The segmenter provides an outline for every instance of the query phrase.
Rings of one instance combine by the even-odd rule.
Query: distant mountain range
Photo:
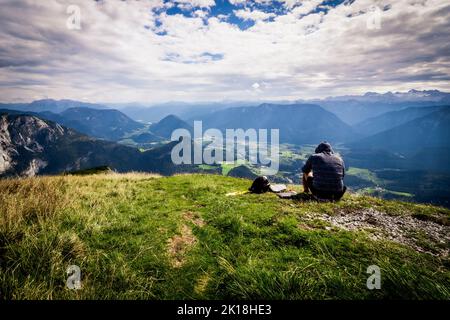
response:
[[[349,95],[345,96],[329,97],[325,99],[307,100],[300,100],[300,102],[307,102],[316,104],[335,114],[342,120],[350,125],[354,125],[367,119],[378,116],[387,112],[396,111],[411,107],[425,107],[446,105],[450,105],[450,93],[443,92],[436,90],[427,90],[423,91],[413,90],[406,92],[388,92],[383,94],[370,92],[360,95]]]
[[[442,109],[405,123],[388,130],[376,134],[363,139],[357,142],[350,144],[350,148],[369,149],[375,149],[388,150],[392,152],[400,152],[410,155],[416,153],[425,148],[431,148],[435,149],[446,148],[450,148],[450,108],[444,108]]]
[[[42,119],[53,121],[67,127],[75,130],[83,134],[98,138],[114,141],[120,140],[128,133],[144,128],[144,125],[131,119],[119,111],[110,109],[95,109],[84,107],[76,107],[67,109],[57,114],[49,111],[35,112],[19,111],[3,109],[2,111],[6,113],[21,114],[26,114],[38,117]]]
[[[169,115],[174,115],[184,120],[195,118],[202,118],[217,111],[229,108],[249,106],[257,106],[263,103],[267,103],[279,105],[300,104],[313,104],[318,105],[335,114],[343,121],[350,125],[354,125],[370,118],[375,117],[387,112],[396,111],[411,107],[422,107],[450,105],[450,93],[443,92],[436,90],[411,90],[407,92],[394,92],[380,93],[368,92],[362,95],[349,95],[330,97],[323,99],[315,99],[292,101],[233,101],[211,102],[172,102],[160,104],[131,103],[123,104],[96,104],[70,100],[56,100],[48,99],[35,101],[31,103],[24,103],[0,104],[0,109],[5,109],[35,112],[50,111],[54,113],[59,113],[71,108],[80,107],[95,109],[117,109],[136,121],[141,122],[157,122]]]
[[[195,172],[196,168],[188,165],[174,166],[171,160],[171,151],[175,142],[167,144],[162,147],[143,152],[137,149],[112,142],[100,140],[86,136],[53,122],[41,119],[35,116],[23,114],[8,114],[0,111],[0,176],[32,176],[38,174],[52,174],[67,171],[81,170],[95,167],[106,166],[118,171],[142,171],[166,174],[172,174],[178,172]]]
[[[359,123],[353,126],[356,132],[366,136],[373,135],[393,128],[413,120],[419,118],[437,111],[446,109],[450,109],[450,105],[446,106],[418,107],[408,108],[397,111],[388,112],[376,117],[370,118]]]
[[[192,136],[193,132],[193,128],[187,123],[176,116],[172,115],[169,115],[158,122],[153,124],[148,127],[142,132],[142,130],[135,134],[127,136],[127,139],[130,139],[139,145],[144,146],[144,147],[156,142],[157,143],[163,143],[171,140],[171,136],[173,131],[177,129],[185,129],[189,131]]]
[[[216,111],[232,107],[241,106],[246,103],[234,102],[236,103],[167,103],[150,106],[146,106],[138,104],[112,104],[111,106],[120,110],[130,117],[140,122],[155,123],[170,115],[175,115],[183,119],[188,119],[192,117],[198,117],[215,112]]]
[[[366,123],[368,130],[372,132],[380,129],[380,125],[388,130],[379,132],[347,145],[349,151],[345,155],[349,164],[356,167],[373,168],[377,169],[396,168],[434,172],[450,172],[450,107],[442,107],[438,108],[426,108],[435,111],[430,113],[422,112],[414,108],[404,110],[383,115]],[[385,124],[391,125],[398,122],[398,125],[388,129]],[[409,118],[413,120],[405,121]],[[422,113],[426,114],[420,117]]]
[[[328,97],[323,100],[328,101],[351,101],[349,100],[368,102],[380,102],[389,103],[408,102],[412,102],[416,101],[424,102],[424,101],[428,102],[432,101],[440,103],[450,102],[450,93],[442,92],[438,90],[425,90],[421,91],[412,89],[407,92],[388,92],[384,93],[368,92],[362,95],[348,95],[332,97]]]
[[[68,109],[58,114],[49,111],[35,112],[20,111],[4,109],[0,109],[0,112],[19,115],[29,115],[37,117],[41,119],[52,121],[86,135],[96,138],[114,141],[119,141],[128,138],[139,144],[145,144],[170,140],[172,131],[182,127],[192,133],[193,129],[190,125],[176,116],[170,115],[160,121],[149,126],[133,120],[118,110],[110,109],[93,109],[85,107],[77,107]]]
[[[85,134],[95,137],[115,141],[121,139],[128,133],[134,132],[136,130],[144,128],[144,125],[131,119],[118,110],[108,109],[101,110],[81,107],[67,109],[59,114],[60,120],[56,116],[54,119],[48,118],[68,127],[73,128]]]
[[[232,108],[221,110],[200,118],[203,122],[204,129],[209,128],[216,128],[221,130],[237,128],[247,129],[251,128],[258,129],[280,129],[280,143],[302,144],[315,143],[325,140],[336,143],[343,142],[355,139],[356,135],[354,131],[350,126],[343,122],[335,115],[319,106],[310,104],[281,105],[269,104],[263,104],[257,107],[244,107]]]
[[[186,122],[177,117],[173,115],[169,115],[157,123],[153,124],[148,128],[150,132],[156,135],[170,140],[173,131],[177,129],[185,129],[189,131],[192,136],[193,132],[193,127]]]
[[[257,106],[263,103],[280,105],[297,104],[313,104],[318,105],[335,114],[342,120],[348,124],[353,125],[366,119],[380,115],[386,112],[395,111],[410,107],[420,107],[444,105],[450,105],[450,93],[443,92],[436,90],[427,90],[423,91],[413,90],[406,92],[397,92],[377,93],[369,92],[362,95],[349,95],[330,97],[323,99],[314,99],[293,101],[247,101],[225,102],[206,102],[197,103],[175,102],[148,106],[137,104],[113,104],[112,107],[119,109],[132,118],[136,120],[148,122],[156,122],[169,115],[175,115],[184,120],[195,118],[202,118],[217,111],[237,107],[246,107]]]
[[[193,120],[203,120],[203,131],[209,128],[228,129],[280,129],[280,142],[296,145],[315,144],[323,140],[345,145],[345,155],[352,166],[381,169],[386,168],[402,168],[450,171],[450,111],[449,94],[437,91],[412,91],[405,93],[368,93],[362,96],[350,96],[334,97],[315,101],[319,103],[273,104],[266,103],[258,106],[235,106],[230,108],[220,103],[209,109],[205,104],[194,113],[195,104],[169,104],[158,107],[158,118],[164,114],[163,107],[185,114],[184,118],[170,114],[150,125],[134,120],[119,110],[109,109],[103,105],[66,100],[41,100],[28,104],[0,104],[0,108],[14,109],[1,111],[3,124],[0,169],[9,174],[50,173],[106,165],[119,170],[139,170],[159,172],[193,171],[193,167],[173,167],[170,157],[170,143],[158,148],[154,146],[167,143],[175,129],[184,128],[191,132]],[[127,143],[136,146],[131,147],[97,139]],[[142,153],[135,147],[154,148]]]
[[[30,103],[0,103],[0,109],[5,109],[22,111],[33,112],[40,112],[49,111],[55,113],[60,113],[68,109],[75,108],[80,108],[103,109],[109,109],[105,105],[89,103],[79,101],[69,100],[62,100],[44,99],[42,100],[37,100]]]

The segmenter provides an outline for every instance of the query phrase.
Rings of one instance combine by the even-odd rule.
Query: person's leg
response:
[[[317,199],[324,200],[332,200],[334,196],[334,194],[328,192],[315,189],[314,190],[313,188],[312,193]]]
[[[307,180],[307,184],[312,196],[315,198],[324,198],[327,196],[324,197],[323,192],[322,192],[314,187],[313,184],[313,178],[311,175]]]
[[[343,188],[343,191],[340,193],[334,195],[333,200],[338,201],[342,198],[345,193],[347,189],[347,188],[345,185]]]
[[[308,173],[310,174],[303,174],[302,182],[304,190],[305,193],[312,192],[312,188],[313,178],[312,172]]]
[[[313,196],[320,200],[337,201],[341,198],[344,193],[346,189],[345,187],[344,190],[344,191],[340,193],[333,192],[320,190],[321,189],[315,189],[314,187],[310,188],[310,189]]]

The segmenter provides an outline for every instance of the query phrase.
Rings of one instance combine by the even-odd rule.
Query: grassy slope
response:
[[[347,195],[341,203],[304,203],[278,199],[274,194],[225,196],[230,192],[247,190],[248,180],[209,175],[185,175],[163,178],[140,174],[102,174],[91,176],[46,177],[20,180],[0,180],[0,297],[8,299],[82,299],[139,298],[148,299],[207,298],[319,299],[328,298],[352,299],[383,298],[450,298],[449,257],[440,258],[415,251],[405,246],[391,242],[370,240],[365,232],[353,232],[329,227],[321,220],[304,220],[305,215],[332,214],[339,210],[355,212],[370,207],[393,215],[408,214],[448,221],[449,211],[433,207],[381,200],[369,197]],[[65,288],[66,268],[73,263],[81,267],[82,277],[82,290],[74,291]],[[367,267],[373,264],[380,266],[382,273],[382,290],[366,289]]]

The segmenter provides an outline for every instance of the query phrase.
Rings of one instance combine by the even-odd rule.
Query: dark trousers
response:
[[[313,186],[313,177],[309,175],[306,182],[309,189],[314,196],[321,199],[331,200],[336,201],[340,200],[345,193],[347,189],[346,185],[345,187],[344,185],[343,190],[342,192],[334,192],[324,191],[317,189]]]

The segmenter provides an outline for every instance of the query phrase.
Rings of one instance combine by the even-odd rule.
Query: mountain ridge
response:
[[[170,139],[173,131],[177,129],[185,129],[189,131],[192,136],[193,132],[193,127],[186,122],[175,115],[168,115],[158,122],[150,126],[148,130],[152,133],[163,138]]]
[[[350,140],[355,138],[355,134],[352,128],[340,120],[337,116],[317,105],[309,104],[279,105],[273,104],[262,104],[256,107],[239,107],[222,110],[216,112],[198,119],[203,121],[204,128],[215,128],[222,130],[233,128],[254,129],[280,129],[280,143],[293,143],[297,144],[312,143],[316,143],[325,140],[332,142],[341,142]]]
[[[87,107],[97,109],[118,109],[136,121],[151,122],[159,121],[168,115],[173,114],[185,120],[195,116],[200,117],[215,111],[233,107],[256,106],[265,103],[285,105],[300,103],[316,104],[338,115],[344,122],[353,125],[368,118],[380,115],[381,113],[398,110],[408,107],[421,107],[450,104],[450,93],[437,90],[416,90],[412,89],[407,92],[389,92],[383,93],[369,92],[359,95],[351,95],[331,96],[320,99],[315,98],[307,99],[283,100],[274,100],[240,101],[236,100],[218,101],[185,102],[181,101],[161,103],[91,103],[67,99],[61,100],[47,99],[37,100],[27,103],[0,103],[0,109],[5,109],[40,112],[44,111],[61,112],[71,107]],[[353,113],[348,107],[355,109]]]
[[[450,106],[431,106],[429,107],[412,107],[404,109],[397,111],[393,111],[385,113],[379,116],[370,118],[363,121],[354,125],[353,128],[358,132],[367,136],[382,132],[416,119],[432,113],[446,108],[450,108]]]
[[[144,128],[144,125],[131,119],[118,110],[112,109],[93,109],[85,107],[68,108],[60,113],[56,113],[49,111],[36,112],[4,109],[0,109],[3,113],[21,114],[35,116],[39,118],[55,122],[75,130],[81,133],[97,138],[114,141],[122,139],[124,135],[138,129]]]
[[[44,120],[32,115],[0,113],[0,176],[32,176],[40,174],[53,174],[68,171],[73,171],[103,166],[108,166],[120,172],[131,171],[141,171],[168,174],[195,171],[195,167],[188,165],[175,166],[170,159],[173,146],[175,142],[169,143],[163,146],[142,152],[135,148],[86,136],[74,130],[48,120]]]
[[[424,148],[437,148],[448,147],[448,141],[450,141],[450,108],[444,108],[443,110],[437,111],[419,118],[410,121],[390,129],[362,139],[349,145],[354,148],[365,149],[381,149],[390,150],[393,152],[405,152],[410,154],[419,151]]]

